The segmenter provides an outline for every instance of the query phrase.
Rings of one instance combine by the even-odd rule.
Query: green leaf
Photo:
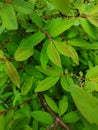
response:
[[[54,41],[53,42],[57,49],[61,54],[69,57],[73,57],[73,53],[70,49],[70,46],[65,43],[67,42]]]
[[[88,49],[89,51],[89,49],[93,50],[97,50],[98,48],[98,42],[95,42],[91,44],[87,47],[85,48]]]
[[[97,36],[96,29],[93,25],[89,23],[89,21],[85,18],[80,18],[80,21],[81,25],[86,33],[93,38],[96,39]]]
[[[40,123],[36,120],[33,120],[32,124],[33,130],[38,130],[39,124]]]
[[[4,53],[1,49],[0,51],[0,58],[3,58],[4,57]]]
[[[30,90],[33,84],[34,77],[29,77],[24,83],[22,86],[22,87],[21,91],[22,95],[26,95]]]
[[[79,35],[79,30],[74,26],[72,26],[68,31],[67,38],[70,39],[75,37]]]
[[[32,21],[34,23],[40,27],[44,26],[43,25],[43,22],[41,18],[37,13],[33,12],[29,15],[30,17],[30,18]]]
[[[87,17],[89,22],[95,26],[98,27],[98,18],[97,18],[93,16],[88,16],[90,17]]]
[[[59,101],[59,115],[61,116],[67,111],[68,107],[68,100],[66,96],[63,96],[62,100]]]
[[[32,35],[28,37],[23,39],[20,43],[19,48],[32,48],[37,45],[45,38],[45,34],[39,31],[40,32],[35,33]]]
[[[11,130],[12,124],[12,120],[14,113],[13,109],[12,111],[9,111],[5,117],[5,122],[4,120],[5,124],[5,129],[9,130],[10,128]]]
[[[74,18],[72,19],[65,20],[60,18],[57,18],[53,20],[52,21],[49,25],[48,30],[49,34],[53,37],[56,37],[63,33],[63,32],[67,30],[74,24],[75,20]]]
[[[12,126],[13,130],[22,130],[27,126],[28,122],[28,118],[23,116],[22,114],[23,117],[19,117],[18,119],[14,120],[13,127]],[[21,125],[19,125],[20,122]]]
[[[34,49],[32,48],[18,48],[15,53],[14,56],[15,60],[18,61],[23,61],[27,59],[33,55],[34,51]]]
[[[93,81],[86,81],[85,84],[84,88],[87,92],[92,93],[90,92],[98,91],[98,83],[97,83]]]
[[[79,37],[75,37],[77,38],[73,38],[68,41],[70,44],[70,45],[82,48],[83,49],[90,50],[88,49],[94,50],[92,49],[97,50],[98,48],[98,42],[94,42],[91,44],[90,44],[86,41]]]
[[[13,83],[19,88],[20,86],[20,78],[18,73],[15,67],[10,61],[6,61],[5,64],[6,74],[7,72],[8,76]]]
[[[46,95],[45,94],[45,99],[48,105],[54,112],[58,113],[59,111],[59,110],[56,104],[53,99],[49,97]]]
[[[7,51],[8,51],[9,55],[13,56],[18,47],[18,46],[19,45],[14,42],[9,42],[6,47]]]
[[[45,127],[41,127],[40,130],[46,130],[46,128]]]
[[[64,115],[62,119],[65,123],[73,123],[78,121],[79,120],[79,116],[78,116],[77,112],[73,111],[71,112],[70,112]]]
[[[23,100],[20,92],[16,91],[14,92],[14,96],[13,103],[12,101],[13,106],[15,106],[22,102]]]
[[[93,63],[94,65],[98,65],[98,56],[95,50],[95,53],[94,51],[90,51],[89,54],[90,59]]]
[[[58,0],[50,0],[50,1],[58,10],[67,15],[69,13],[70,9],[70,0],[66,1],[68,0],[60,0],[62,1]]]
[[[57,49],[61,54],[72,58],[73,61],[78,65],[79,64],[79,60],[78,55],[74,48],[72,46],[68,45],[64,42],[56,41],[52,42],[54,43]]]
[[[31,4],[23,0],[13,0],[11,3],[17,12],[23,13],[24,14],[28,14],[32,13],[32,8]]]
[[[0,129],[3,130],[5,130],[5,119],[3,115],[0,115],[0,123],[3,125],[0,125]]]
[[[60,56],[57,50],[52,42],[48,45],[47,50],[47,54],[50,60],[56,65],[60,67],[61,67],[61,61]]]
[[[96,81],[98,82],[98,65],[94,67],[93,67],[87,71],[86,76],[86,78],[91,80]]]
[[[74,3],[75,8],[77,8],[78,9],[80,14],[85,14],[86,10],[86,4],[83,2],[79,2],[81,1],[77,2],[79,1],[75,2]]]
[[[16,30],[18,27],[16,16],[12,6],[9,4],[4,4],[0,10],[1,20],[2,18],[2,23],[5,28],[9,30]]]
[[[48,77],[43,80],[39,82],[35,90],[35,92],[40,92],[45,91],[52,87],[56,84],[60,77],[58,76],[56,77]]]
[[[38,79],[43,79],[43,77],[44,77],[42,73],[39,72],[36,68],[36,67],[31,64],[28,64],[27,66],[26,64],[25,71],[29,76],[32,76]]]
[[[87,71],[85,78],[89,80],[86,80],[85,82],[85,89],[90,92],[94,91],[94,90],[98,91],[98,65],[94,67],[93,67]]]
[[[24,130],[33,130],[28,124]]]
[[[98,12],[98,4],[95,5],[90,9],[89,14],[92,15],[97,14]]]
[[[61,77],[61,85],[64,90],[68,92],[70,91],[69,84],[67,78],[68,77],[63,76],[65,77]]]
[[[0,87],[4,85],[6,83],[7,79],[8,78],[6,74],[2,77],[0,76]],[[0,74],[1,75],[1,72]]]
[[[75,37],[77,38],[73,38],[67,41],[71,44],[70,45],[83,48],[86,49],[89,45],[90,47],[90,44],[81,38],[79,37]]]
[[[41,72],[49,76],[59,76],[61,72],[62,74],[62,71],[59,72],[58,70],[48,66],[48,64],[44,70],[42,66],[36,66],[37,69]]]
[[[24,116],[26,116],[29,120],[31,117],[31,112],[30,105],[28,104],[23,104],[25,105],[21,106],[21,110],[20,110]]]
[[[31,114],[34,119],[42,123],[47,124],[52,124],[53,123],[53,119],[51,115],[47,112],[41,111],[33,111]]]
[[[2,24],[0,27],[0,36],[5,30],[5,26]],[[0,22],[1,22],[1,21],[0,20]]]
[[[2,61],[2,63],[0,63],[0,87],[2,87],[6,82],[8,78],[8,77],[5,71],[5,65]],[[4,56],[2,54],[2,50],[1,52],[1,56]]]
[[[47,49],[47,48],[49,44],[49,40],[47,40],[43,45],[40,55],[40,59],[42,67],[45,69],[48,62]]]
[[[73,56],[71,58],[75,64],[76,63],[78,66],[79,64],[79,59],[78,54],[75,49],[71,46],[70,45],[70,49],[73,53]]]
[[[98,125],[98,116],[96,116],[96,113],[98,113],[98,99],[93,96],[92,95],[88,93],[84,90],[76,86],[72,86],[70,90],[71,90],[71,94],[74,101],[81,114],[92,124],[94,123]]]

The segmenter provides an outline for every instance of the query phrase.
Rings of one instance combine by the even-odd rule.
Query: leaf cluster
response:
[[[98,130],[98,62],[98,1],[96,0],[37,0],[2,0],[0,3],[0,130],[64,130],[62,129],[71,130]]]

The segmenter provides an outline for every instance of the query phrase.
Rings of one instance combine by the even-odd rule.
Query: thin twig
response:
[[[97,83],[98,83],[96,80],[94,80],[87,78],[81,77],[73,73],[68,73],[70,74],[60,74],[61,78],[63,76],[67,77],[68,76],[74,77],[78,79],[80,79],[86,81],[91,81]]]
[[[8,109],[1,111],[0,114],[1,115],[4,113],[6,113],[11,110],[14,110],[22,105],[26,104],[33,99],[32,98],[31,96],[29,99],[24,101],[20,104],[16,105],[18,106],[8,108]]]

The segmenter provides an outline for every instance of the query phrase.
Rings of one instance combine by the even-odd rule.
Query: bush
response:
[[[62,0],[64,1],[56,0],[1,0],[0,5],[0,130],[55,130],[64,130],[62,129],[71,130],[97,130],[98,128],[98,60],[98,4],[97,0]]]

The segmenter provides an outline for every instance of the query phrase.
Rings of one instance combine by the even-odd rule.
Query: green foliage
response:
[[[98,0],[1,0],[0,3],[0,130],[54,130],[52,129],[61,130],[69,129],[74,130],[98,130],[98,62]]]
[[[48,28],[48,31],[52,37],[55,37],[61,34],[65,31],[67,30],[74,24],[75,20],[76,19],[72,18],[67,20],[65,20],[61,18],[56,18],[58,19],[53,19],[50,24],[49,24],[47,28]]]
[[[8,76],[13,83],[18,87],[20,86],[20,78],[18,73],[16,69],[12,63],[8,61],[6,61],[5,64],[6,74],[7,72]]]
[[[51,109],[57,113],[58,113],[59,110],[56,104],[51,98],[46,95],[45,94],[45,99],[48,105]]]
[[[21,48],[17,49],[14,55],[16,61],[23,61],[27,59],[33,55],[34,51],[34,49],[32,48]]]
[[[57,76],[55,77],[48,77],[43,80],[39,82],[35,90],[35,92],[41,92],[47,90],[55,85],[59,79],[59,77]]]
[[[47,54],[50,60],[55,64],[60,67],[61,67],[61,61],[60,56],[57,50],[52,42],[51,41],[47,48]]]
[[[78,121],[79,119],[79,117],[77,113],[78,112],[72,111],[68,113],[62,117],[63,121],[67,123],[73,123]]]
[[[94,123],[98,125],[98,118],[97,120],[98,117],[96,115],[98,108],[97,109],[98,105],[98,99],[84,91],[85,90],[81,90],[80,88],[73,86],[72,85],[71,92],[72,96],[75,102],[77,107],[84,116],[90,123],[94,124]],[[93,108],[93,113],[92,111]]]
[[[29,3],[23,0],[13,0],[11,3],[13,7],[15,10],[16,11],[20,13],[27,14],[33,13],[32,12],[32,5]],[[21,7],[21,5],[22,5],[22,6]]]
[[[16,30],[18,27],[16,16],[13,8],[11,5],[3,4],[2,8],[1,6],[2,10],[1,8],[0,12],[2,23],[2,24],[6,29],[11,30]]]
[[[34,119],[40,121],[41,123],[50,124],[53,122],[53,118],[52,117],[49,113],[42,111],[33,111],[31,114]]]
[[[30,90],[33,84],[33,82],[34,78],[32,77],[31,77],[27,79],[24,83],[21,90],[22,95],[26,95]]]
[[[80,21],[81,25],[86,33],[93,38],[96,38],[97,36],[96,30],[92,24],[90,26],[90,24],[86,18],[80,18]]]
[[[63,13],[67,14],[68,12],[69,14],[70,8],[70,0],[69,1],[63,0],[64,1],[54,0],[50,0],[50,2],[52,2],[55,7]]]

